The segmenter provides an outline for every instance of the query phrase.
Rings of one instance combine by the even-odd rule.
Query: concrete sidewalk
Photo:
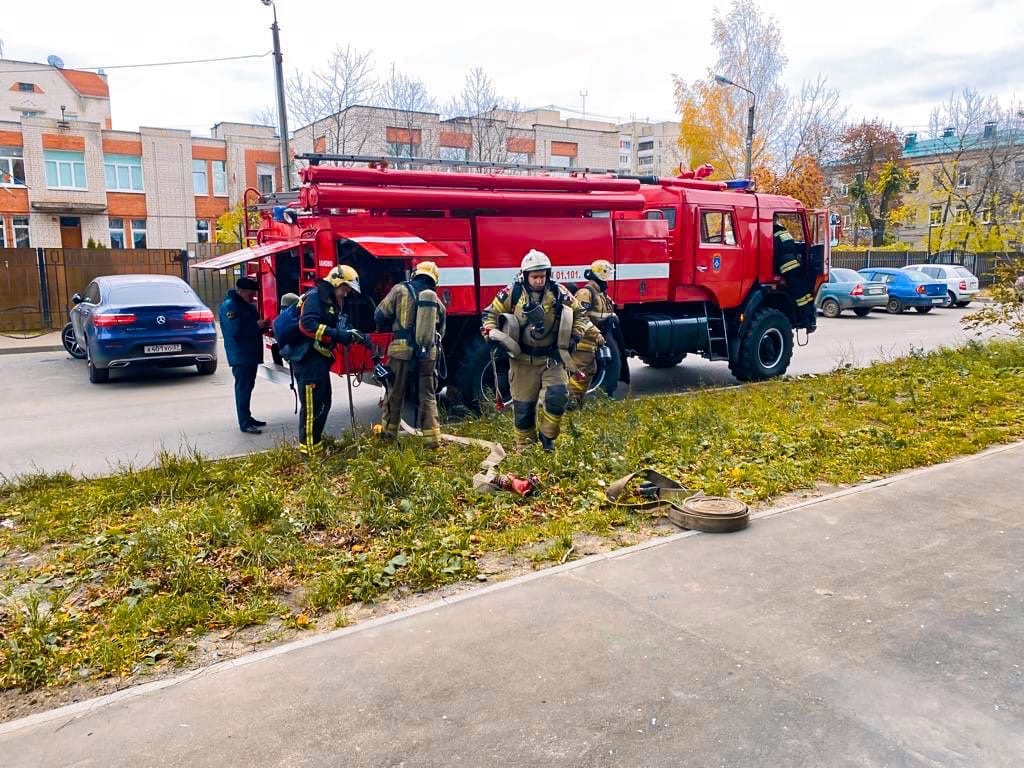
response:
[[[1024,445],[1016,445],[760,518],[745,532],[723,536],[685,535],[619,556],[598,558],[459,600],[232,662],[166,683],[0,726],[0,764],[7,766],[553,766],[1020,766],[1024,761],[1024,524],[1019,501]]]
[[[7,354],[41,352],[63,350],[60,332],[50,332],[38,335],[30,335],[25,337],[15,332],[5,332],[0,338],[0,355]]]

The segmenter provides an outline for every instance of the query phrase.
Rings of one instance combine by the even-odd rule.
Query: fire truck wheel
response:
[[[759,311],[753,318],[739,340],[739,349],[734,360],[730,362],[730,369],[733,375],[741,381],[755,381],[767,379],[784,374],[791,359],[793,348],[793,330],[789,319],[779,310],[767,308]]]
[[[674,355],[651,357],[645,357],[641,358],[642,362],[648,366],[657,369],[665,369],[674,367],[680,364],[685,357],[685,353],[680,355]]]
[[[591,392],[597,389],[603,390],[607,396],[613,397],[618,386],[621,366],[621,355],[618,345],[614,339],[608,338],[607,343],[611,356],[607,363],[601,379],[596,386],[592,386]]]
[[[455,404],[477,414],[481,413],[481,406],[487,404],[493,407],[494,403],[493,374],[491,370],[491,356],[489,350],[482,339],[473,341],[458,364],[453,380],[454,392],[449,389],[450,397]]]

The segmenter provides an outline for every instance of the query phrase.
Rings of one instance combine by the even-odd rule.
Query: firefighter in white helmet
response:
[[[587,330],[587,320],[580,306],[566,289],[552,279],[552,264],[547,255],[534,248],[523,257],[520,277],[498,293],[483,315],[482,333],[488,341],[500,346],[511,359],[509,376],[513,401],[517,446],[524,447],[534,442],[539,428],[540,441],[545,451],[552,451],[568,401],[567,367],[575,371],[570,351]]]
[[[598,370],[597,351],[606,344],[605,331],[610,329],[615,317],[615,308],[614,303],[607,293],[608,285],[614,275],[613,265],[607,260],[599,259],[594,261],[584,275],[588,282],[576,292],[575,299],[582,307],[590,324],[584,338],[579,341],[573,354],[573,359],[577,366],[577,374],[569,379],[569,391],[574,406],[581,406],[591,381]],[[618,371],[606,371],[605,375],[618,375]]]
[[[415,382],[417,389],[417,418],[425,444],[430,447],[438,447],[440,431],[436,399],[436,380],[435,369],[439,346],[445,332],[446,318],[445,309],[436,292],[440,279],[440,271],[433,261],[424,261],[415,266],[410,280],[394,285],[377,307],[374,318],[379,331],[392,331],[393,339],[388,348],[388,367],[392,373],[383,408],[380,436],[384,439],[395,439],[400,425],[403,405],[410,387]]]
[[[347,265],[338,265],[300,298],[299,329],[306,342],[297,346],[289,360],[297,384],[300,402],[299,423],[299,451],[308,454],[315,452],[319,445],[331,406],[331,384],[330,371],[334,361],[336,345],[364,341],[363,336],[349,325],[343,311],[345,299],[354,291],[360,292],[359,277],[355,269]]]

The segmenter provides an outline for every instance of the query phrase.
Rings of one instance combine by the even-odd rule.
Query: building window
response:
[[[849,183],[840,183],[838,186],[838,191],[839,195],[844,197],[848,196],[849,192]]]
[[[84,156],[84,152],[60,151],[54,151],[46,150],[44,154],[44,162],[47,187],[51,189],[62,189],[87,190]]]
[[[982,224],[991,224],[993,219],[992,214],[992,210],[989,208],[985,208],[980,211],[980,216]]]
[[[619,164],[621,168],[629,168],[630,164],[630,155],[619,155]]]
[[[1024,179],[1024,160],[1017,160],[1014,164],[1014,175],[1016,179],[1020,180]]]
[[[468,161],[468,151],[466,148],[456,147],[440,147],[440,158],[444,160],[455,161]]]
[[[25,186],[25,180],[24,161],[22,157],[22,149],[18,147],[0,147],[0,186]]]
[[[261,195],[268,195],[274,193],[274,166],[267,164],[258,164],[256,169],[257,173],[257,186]]]
[[[654,150],[654,141],[653,140],[649,141],[644,141],[639,143],[637,148],[638,152],[649,151]]]
[[[971,186],[971,176],[969,170],[961,170],[958,175],[957,188],[965,188]]]
[[[931,205],[929,209],[929,220],[930,226],[938,226],[942,224],[943,206],[941,205]]]
[[[125,249],[125,235],[124,218],[109,218],[109,229],[110,247],[113,249]]]
[[[964,206],[956,206],[954,217],[954,223],[958,225],[964,225],[968,224],[970,219],[968,209]]]
[[[143,249],[147,247],[146,228],[146,220],[132,219],[131,226],[133,242],[133,247]]]
[[[530,157],[527,153],[515,152],[508,152],[505,162],[512,164],[526,165],[531,163]]]
[[[652,167],[654,164],[654,160],[653,156],[638,157],[638,165],[642,167]]]
[[[9,247],[7,241],[6,227],[6,223],[3,217],[0,217],[0,248],[5,248]]]
[[[28,92],[30,93],[35,92],[35,85],[32,83],[22,82],[18,82],[18,88],[19,92]]]
[[[192,168],[194,195],[208,195],[207,168],[207,164],[205,160],[193,159],[192,164]]]
[[[143,192],[143,182],[141,158],[133,156],[121,155],[105,155],[104,160],[106,187],[107,191],[128,191]]]
[[[908,208],[904,217],[903,226],[913,227],[917,225],[917,210],[914,208]]]
[[[13,221],[14,247],[19,248],[26,248],[30,247],[30,229],[28,216],[14,216]]]
[[[212,162],[213,188],[213,194],[216,196],[227,196],[227,189],[225,161],[216,160]]]
[[[624,151],[628,151],[632,149],[632,144],[631,140],[620,140],[620,150]]]
[[[210,226],[209,221],[203,220],[196,220],[196,238],[198,243],[206,243],[210,242]]]
[[[848,214],[842,215],[842,225],[844,230],[848,230],[851,226],[852,222],[852,216]]]
[[[569,168],[573,167],[574,158],[570,156],[555,155],[551,157],[550,164],[552,166],[560,168]]]

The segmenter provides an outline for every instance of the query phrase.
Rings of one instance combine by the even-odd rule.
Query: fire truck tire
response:
[[[455,398],[457,404],[479,414],[482,400],[486,400],[487,395],[482,391],[481,383],[484,372],[491,364],[491,356],[486,344],[481,338],[471,343],[459,363],[452,382],[456,391]]]
[[[606,343],[611,355],[604,370],[602,379],[599,383],[598,388],[602,389],[608,397],[613,397],[618,386],[619,382],[619,374],[621,367],[621,353],[615,340],[609,337]]]
[[[730,371],[739,381],[759,381],[779,376],[785,373],[791,360],[793,348],[793,331],[791,323],[784,313],[776,309],[766,308],[757,312],[739,340],[739,348],[735,358],[730,363]]]
[[[674,367],[680,364],[686,355],[684,353],[680,355],[649,357],[641,358],[642,362],[648,366],[657,369],[665,369]]]

